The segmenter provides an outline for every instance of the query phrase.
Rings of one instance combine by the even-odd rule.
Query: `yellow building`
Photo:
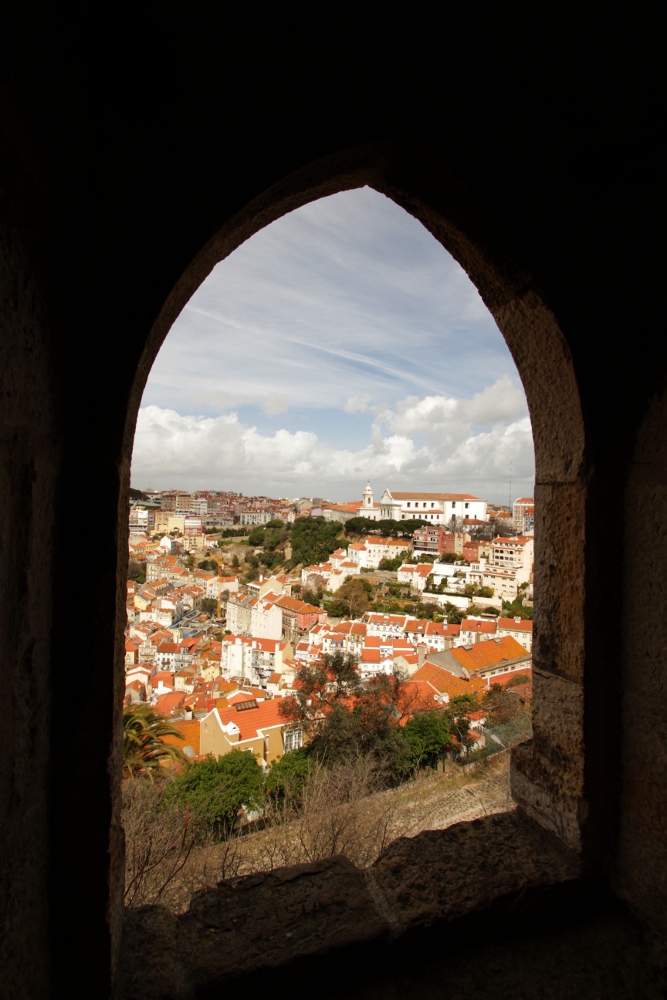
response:
[[[296,749],[302,745],[302,729],[300,724],[286,721],[280,713],[279,709],[284,700],[278,698],[262,702],[254,699],[238,703],[222,711],[214,709],[200,721],[200,753],[221,756],[233,750],[248,750],[267,766],[290,750]]]

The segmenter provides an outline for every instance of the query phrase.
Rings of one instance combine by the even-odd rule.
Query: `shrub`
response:
[[[248,752],[233,750],[218,758],[211,756],[193,763],[169,785],[165,793],[165,803],[180,808],[188,807],[193,817],[199,826],[210,830],[217,835],[225,836],[232,830],[242,806],[252,811],[261,807],[263,798],[264,776],[256,757]]]

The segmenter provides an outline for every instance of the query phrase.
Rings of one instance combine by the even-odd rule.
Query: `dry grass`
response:
[[[285,802],[265,816],[264,830],[239,833],[222,843],[198,834],[184,812],[161,812],[159,806],[160,790],[146,781],[125,781],[123,814],[126,837],[126,905],[135,906],[158,902],[178,912],[186,910],[192,893],[224,879],[343,854],[360,867],[370,866],[389,843],[401,836],[413,836],[424,829],[437,829],[509,808],[506,754],[499,754],[469,771],[455,770],[453,774],[423,773],[396,789],[381,791],[381,775],[373,764],[364,759],[313,772],[306,787],[300,811]]]

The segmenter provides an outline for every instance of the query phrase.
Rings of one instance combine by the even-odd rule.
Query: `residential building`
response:
[[[398,568],[397,575],[397,582],[403,584],[409,584],[413,591],[422,592],[425,590],[429,576],[431,576],[434,566],[430,563],[416,564],[405,563]]]
[[[276,759],[302,745],[303,736],[300,724],[286,721],[280,711],[285,699],[276,698],[260,702],[255,699],[240,700],[230,707],[221,711],[215,708],[200,721],[200,755],[211,754],[221,756],[233,750],[247,750],[255,755],[263,766],[268,767]]]
[[[358,502],[350,502],[352,503],[324,504],[322,507],[322,515],[326,521],[344,522],[354,517],[358,516]]]
[[[491,542],[491,556],[489,562],[491,566],[507,569],[516,570],[519,583],[527,583],[531,580],[533,569],[534,538],[529,536],[521,536],[514,538],[499,536]]]
[[[362,568],[377,568],[382,560],[386,559],[405,558],[409,555],[412,548],[411,542],[403,539],[398,539],[369,536],[362,541],[350,544],[347,550],[347,556],[349,561],[356,563]]]
[[[486,618],[464,618],[460,625],[460,630],[458,638],[454,645],[459,646],[464,646],[473,644],[480,641],[487,641],[495,635],[497,630],[496,619]]]
[[[511,636],[525,648],[528,652],[532,652],[533,622],[529,620],[525,620],[517,617],[513,618],[507,618],[499,617],[497,620],[497,633],[498,637]]]
[[[368,635],[375,635],[385,638],[392,636],[397,637],[405,637],[407,624],[418,620],[414,616],[404,615],[385,614],[373,612],[367,612],[363,617],[363,622],[365,623]]]
[[[437,664],[461,676],[479,677],[489,686],[496,682],[506,682],[500,678],[518,671],[526,672],[532,670],[531,654],[512,636],[505,636],[462,646],[454,647],[437,655]]]
[[[529,530],[533,530],[534,526],[534,498],[530,497],[521,497],[514,501],[512,513],[512,518],[513,528],[517,533],[522,534]]]

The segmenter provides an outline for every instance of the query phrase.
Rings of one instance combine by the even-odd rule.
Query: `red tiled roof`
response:
[[[470,650],[465,647],[454,647],[449,652],[463,667],[472,672],[498,665],[503,661],[515,660],[519,658],[529,659],[530,655],[523,646],[510,636],[503,637],[475,643]]]
[[[461,623],[461,631],[466,631],[480,633],[487,633],[494,634],[496,631],[496,621],[480,621],[468,619],[463,619]]]
[[[180,746],[182,750],[186,746],[192,746],[196,756],[200,756],[200,721],[198,720],[179,720],[174,722],[174,726],[183,734],[184,739],[180,740],[175,736],[166,736],[162,737],[164,743]]]
[[[185,692],[169,692],[159,696],[153,707],[155,711],[168,716],[174,710],[181,707],[185,698]]]
[[[468,680],[457,677],[438,665],[426,661],[412,676],[407,683],[422,682],[429,684],[434,691],[440,694],[448,694],[450,698],[463,694],[477,694],[485,689],[486,685],[480,678],[472,677]]]
[[[240,730],[239,740],[244,740],[256,738],[259,730],[276,726],[287,724],[287,720],[279,713],[283,698],[275,698],[258,704],[257,708],[250,708],[240,711],[232,707],[218,713],[223,725],[233,722]]]
[[[532,633],[533,629],[533,622],[530,620],[520,620],[518,621],[512,618],[503,618],[499,617],[497,620],[498,627],[507,630],[530,632]]]

